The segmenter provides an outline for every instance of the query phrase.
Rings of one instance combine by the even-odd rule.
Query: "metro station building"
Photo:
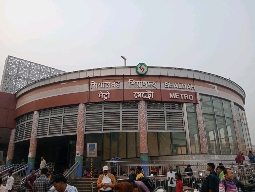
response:
[[[3,73],[1,99],[5,94],[9,99],[9,103],[1,101],[1,117],[8,117],[4,125],[1,121],[0,130],[0,135],[5,135],[5,140],[0,142],[0,150],[4,151],[3,156],[7,158],[6,163],[17,163],[23,158],[38,167],[42,155],[49,162],[55,162],[58,167],[68,167],[76,161],[84,164],[89,163],[87,156],[87,143],[96,143],[97,156],[94,160],[95,165],[103,165],[105,161],[111,159],[113,152],[123,159],[130,160],[139,158],[146,161],[151,159],[166,160],[176,160],[209,158],[227,159],[234,158],[240,150],[245,154],[251,149],[251,141],[244,107],[245,101],[245,92],[239,85],[228,79],[215,75],[195,70],[167,67],[154,67],[141,63],[135,66],[101,68],[69,72],[64,72],[10,56],[8,56]]]

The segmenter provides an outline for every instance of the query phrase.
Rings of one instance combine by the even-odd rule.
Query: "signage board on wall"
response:
[[[87,143],[87,157],[97,157],[97,143]]]

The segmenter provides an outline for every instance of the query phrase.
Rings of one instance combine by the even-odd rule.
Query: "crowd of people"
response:
[[[103,192],[105,191],[112,192],[115,190],[116,192],[121,191],[133,192],[136,188],[140,192],[150,192],[154,186],[150,186],[146,181],[146,178],[143,173],[142,167],[138,166],[130,169],[129,178],[127,182],[116,183],[116,177],[112,174],[107,171],[109,171],[108,166],[103,166],[103,173],[99,175],[97,182],[97,187],[99,192]],[[207,171],[209,171],[209,175],[205,179],[201,187],[201,192],[238,192],[239,187],[239,183],[234,180],[234,172],[229,168],[225,168],[221,162],[217,168],[216,168],[214,163],[207,163]],[[171,165],[167,174],[167,186],[168,184],[167,192],[183,192],[184,185],[182,179],[182,175],[179,171],[179,169],[174,170]],[[193,172],[189,164],[185,170],[187,174],[189,174],[192,179]]]
[[[201,187],[201,192],[238,192],[239,184],[240,183],[235,182],[234,177],[234,171],[229,168],[225,168],[222,163],[220,163],[215,172],[215,164],[213,163],[208,163],[207,165],[207,169],[210,173],[209,174],[205,179]],[[170,167],[168,173],[167,172],[168,188],[168,192],[181,192],[183,187],[183,184],[181,179],[181,175],[174,171],[172,167]],[[192,182],[193,176],[193,171],[190,165],[187,165],[187,166],[184,171],[189,178],[191,178],[191,182]],[[178,175],[177,177],[176,179],[176,175]]]

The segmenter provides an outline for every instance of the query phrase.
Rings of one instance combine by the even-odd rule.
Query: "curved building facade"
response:
[[[58,162],[60,166],[69,166],[75,161],[86,162],[89,152],[87,148],[87,143],[96,143],[96,157],[94,164],[110,159],[113,152],[123,159],[141,158],[146,161],[150,159],[165,159],[188,158],[196,156],[217,156],[227,158],[234,156],[240,151],[246,154],[251,148],[251,141],[244,108],[245,100],[245,92],[239,85],[225,78],[199,71],[176,68],[160,67],[151,67],[144,64],[139,64],[135,67],[116,67],[76,71],[52,76],[27,85],[16,92],[16,127],[14,140],[15,146],[15,157],[19,157],[23,154],[28,154],[28,162],[32,164],[39,161],[39,157],[43,156],[49,161]]]

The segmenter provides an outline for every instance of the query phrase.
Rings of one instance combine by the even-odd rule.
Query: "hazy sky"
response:
[[[75,0],[71,1],[57,0],[0,0],[0,76],[1,76],[6,57],[10,55],[67,71],[81,70],[82,69],[123,65],[123,61],[119,56],[124,55],[127,59],[127,65],[135,65],[140,62],[144,62],[150,66],[167,66],[196,69],[216,74],[231,79],[243,87],[246,92],[246,111],[253,144],[255,144],[255,133],[254,128],[255,120],[253,116],[255,107],[255,80],[255,0],[143,0]]]

